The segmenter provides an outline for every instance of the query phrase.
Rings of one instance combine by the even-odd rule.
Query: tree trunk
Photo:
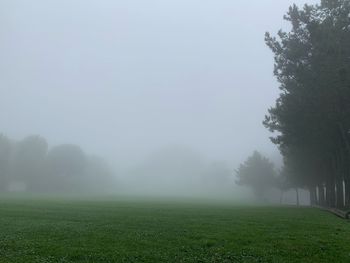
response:
[[[328,206],[334,208],[335,206],[335,185],[334,180],[331,175],[331,178],[329,178],[327,183],[326,186],[326,196],[327,202],[326,202]]]
[[[326,202],[325,191],[323,184],[322,183],[319,187],[318,185],[318,193],[319,198],[318,202],[320,206],[326,206]]]
[[[350,153],[350,143],[348,137],[347,138],[348,131],[346,130],[345,129],[342,123],[340,121],[338,124],[338,127],[342,136],[342,138],[344,142],[344,144],[348,153],[349,155]]]
[[[348,208],[349,208],[350,204],[350,183],[349,179],[345,179],[344,181],[345,187],[345,207]]]
[[[350,207],[350,165],[349,167],[350,159],[350,141],[348,137],[349,137],[349,130],[345,128],[341,122],[338,122],[338,127],[342,136],[345,148],[345,152],[343,153],[344,171],[343,177],[344,175],[345,195],[344,206],[348,208]]]
[[[344,196],[343,187],[343,183],[342,179],[338,179],[336,182],[336,202],[337,208],[343,208],[344,206]]]
[[[343,153],[341,149],[340,149],[335,153],[334,166],[335,176],[336,196],[336,207],[339,208],[343,208],[344,204],[344,200],[343,181],[343,174],[344,170]]]
[[[317,198],[316,191],[316,187],[311,187],[309,188],[310,198],[310,205],[313,206],[317,204]]]
[[[334,154],[330,159],[329,173],[327,177],[327,193],[326,191],[327,204],[329,207],[334,208],[336,207],[336,189],[335,191],[337,174],[336,163],[336,155]]]
[[[299,193],[298,188],[295,188],[296,194],[296,205],[299,206],[300,206],[299,197]]]

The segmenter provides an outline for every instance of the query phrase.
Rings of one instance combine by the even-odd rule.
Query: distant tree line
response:
[[[276,169],[275,164],[266,157],[259,152],[255,150],[252,155],[247,158],[244,163],[240,164],[236,172],[236,184],[242,186],[246,186],[252,189],[255,197],[258,202],[266,202],[267,200],[266,195],[272,192],[273,189],[280,191],[279,203],[283,204],[283,197],[285,193],[291,190],[295,190],[295,204],[299,206],[300,202],[299,193],[299,186],[291,183],[289,179],[286,175],[286,167],[282,167],[282,169]]]
[[[342,208],[350,206],[350,0],[323,0],[317,5],[309,5],[299,8],[295,5],[290,8],[285,18],[293,26],[289,32],[279,31],[277,38],[266,33],[266,43],[274,53],[275,63],[274,73],[280,85],[281,92],[274,107],[270,108],[268,114],[265,118],[264,125],[273,133],[272,142],[276,144],[284,158],[283,176],[282,181],[290,186],[309,189],[311,203],[325,206]]]
[[[5,136],[0,134],[0,191],[4,192],[9,191],[50,192],[63,192],[98,191],[109,190],[114,183],[114,178],[111,170],[106,162],[101,158],[94,156],[88,156],[79,146],[68,144],[60,145],[49,148],[46,139],[40,136],[29,136],[19,141],[12,140]]]

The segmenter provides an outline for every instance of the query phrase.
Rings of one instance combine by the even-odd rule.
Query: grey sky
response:
[[[111,1],[63,0],[58,1],[36,0],[32,1],[0,0],[0,131],[11,137],[20,138],[29,134],[40,134],[46,137],[51,145],[68,142],[80,144],[86,151],[99,154],[117,162],[137,160],[162,147],[174,144],[186,145],[214,159],[226,160],[234,166],[255,149],[259,150],[275,158],[277,152],[268,139],[269,134],[261,123],[268,107],[274,104],[278,91],[273,75],[273,56],[264,43],[264,31],[274,32],[285,25],[281,19],[291,3],[303,4],[306,0],[224,0],[220,1],[194,0],[139,0]]]

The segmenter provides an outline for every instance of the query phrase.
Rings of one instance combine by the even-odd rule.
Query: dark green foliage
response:
[[[301,9],[294,5],[290,9],[285,19],[291,22],[292,28],[290,32],[278,32],[278,38],[272,37],[267,32],[265,41],[275,55],[275,74],[280,84],[281,93],[276,103],[275,107],[271,108],[264,122],[265,127],[278,134],[271,140],[279,146],[280,150],[283,155],[291,183],[296,186],[310,188],[311,200],[314,200],[316,187],[322,188],[325,184],[328,192],[327,205],[343,207],[342,194],[344,181],[346,185],[349,176],[350,152],[350,91],[350,0],[330,0],[321,1],[320,5],[306,5]]]
[[[209,262],[305,262],[349,262],[350,238],[349,234],[350,226],[347,222],[329,213],[310,208],[264,207],[237,207],[230,205],[210,205],[164,201],[165,202],[133,201],[83,201],[55,200],[47,201],[26,199],[6,200],[2,199],[0,206],[0,262],[9,263],[24,262],[28,263],[41,262],[90,262],[96,263],[119,262]]]

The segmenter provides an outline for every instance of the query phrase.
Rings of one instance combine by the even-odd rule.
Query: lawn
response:
[[[211,204],[163,200],[118,200],[112,199],[88,201],[83,200],[24,198],[0,198],[0,262],[104,262],[262,262],[350,262],[350,225],[348,221],[340,219],[329,213],[310,208],[241,206],[226,204]]]

